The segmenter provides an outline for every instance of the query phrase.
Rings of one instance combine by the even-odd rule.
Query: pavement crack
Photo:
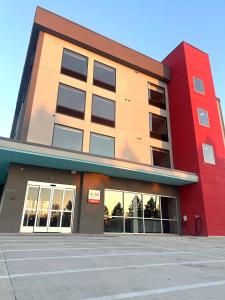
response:
[[[10,275],[7,262],[5,257],[4,252],[2,248],[3,247],[0,247],[2,259],[3,259],[3,262],[5,265],[7,273],[11,286],[15,300],[17,300],[17,299],[14,288],[11,276]]]

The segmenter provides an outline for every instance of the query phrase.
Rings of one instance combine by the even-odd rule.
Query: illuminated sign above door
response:
[[[101,203],[100,202],[100,190],[95,190],[89,189],[88,196],[88,203],[97,204]]]

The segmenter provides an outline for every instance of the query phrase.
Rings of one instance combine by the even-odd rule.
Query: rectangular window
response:
[[[204,162],[211,164],[215,164],[215,159],[213,146],[208,144],[202,144],[203,152]]]
[[[83,132],[82,130],[74,129],[56,124],[55,123],[54,130],[52,145],[60,148],[67,149],[77,151],[82,151],[83,136]]]
[[[166,109],[165,89],[154,84],[150,83],[148,91],[149,103],[150,105],[158,107],[162,109]]]
[[[93,95],[92,102],[92,112],[91,121],[97,123],[113,127],[115,127],[115,102],[113,101],[99,96]]]
[[[200,79],[196,77],[193,77],[194,84],[194,88],[196,92],[203,94],[204,94],[204,88],[203,81]]]
[[[104,209],[104,232],[143,233],[178,233],[178,221],[177,202],[176,198],[149,194],[115,190],[105,190]]]
[[[162,149],[158,148],[152,147],[152,153],[153,165],[156,166],[167,168],[171,168],[170,161],[170,155],[169,150]]]
[[[150,119],[150,136],[153,138],[168,142],[168,135],[167,122],[167,118],[162,116],[150,113],[149,115]]]
[[[209,123],[208,112],[206,110],[199,108],[197,110],[198,112],[199,122],[201,125],[209,127],[210,126]]]
[[[96,86],[98,86],[109,90],[115,92],[116,88],[116,69],[99,62],[95,61],[94,64],[94,73],[93,84]]]
[[[83,81],[87,81],[87,72],[88,58],[80,54],[74,52],[67,49],[64,49],[63,52],[62,64],[61,68],[61,72],[62,74],[70,76]]]
[[[115,139],[112,137],[107,136],[94,133],[91,133],[90,140],[90,153],[93,154],[101,156],[112,157],[116,156],[115,155],[114,151],[115,143]]]
[[[82,119],[84,119],[85,105],[86,92],[63,84],[59,84],[59,88],[58,95],[56,111],[58,113],[60,113],[75,117]]]

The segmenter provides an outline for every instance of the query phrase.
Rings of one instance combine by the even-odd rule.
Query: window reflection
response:
[[[60,210],[62,206],[62,202],[64,190],[58,189],[54,189],[53,197],[52,202],[52,209],[55,210]]]
[[[107,216],[123,216],[123,197],[122,192],[116,191],[111,191],[107,190],[106,192],[105,190],[105,200],[104,215]]]
[[[43,211],[38,211],[37,213],[36,226],[39,227],[43,227],[47,226],[48,210],[41,210]]]
[[[104,221],[104,232],[116,232],[139,233],[170,233],[177,234],[178,232],[177,209],[176,198],[155,195],[130,192],[107,190],[105,192]]]
[[[28,209],[36,209],[37,202],[38,198],[39,191],[39,187],[31,186],[31,188],[30,186],[28,190],[27,197],[25,207]]]
[[[144,219],[145,225],[145,233],[161,233],[162,231],[161,224],[161,220],[160,220]]]
[[[145,218],[160,218],[160,198],[157,196],[149,195],[145,195],[144,193],[143,197],[144,215]]]
[[[161,197],[161,202],[162,218],[165,219],[176,219],[177,215],[176,210],[176,199],[167,197]]]
[[[50,223],[50,227],[58,227],[60,226],[60,222],[61,212],[52,211],[51,214]]]
[[[143,206],[142,201],[141,194],[127,193],[128,192],[124,193],[124,206],[125,216],[128,217],[142,217],[143,215]]]
[[[163,233],[169,233],[176,234],[178,233],[178,229],[177,222],[175,221],[163,220]]]
[[[51,192],[51,189],[49,188],[41,188],[39,201],[38,205],[38,209],[47,209],[49,208],[49,204]]]
[[[125,221],[125,232],[132,233],[141,233],[145,232],[143,230],[143,219],[133,218],[126,218]]]
[[[23,226],[34,226],[35,218],[35,211],[31,210],[26,210],[24,214]]]
[[[63,210],[67,210],[70,211],[72,210],[72,206],[74,194],[74,191],[66,190],[64,195],[64,199]]]
[[[61,227],[70,227],[71,221],[71,213],[69,212],[63,212],[62,216],[62,220]]]
[[[108,218],[110,217],[105,217],[104,220],[104,232],[113,232],[122,233],[123,231],[123,218],[119,217],[114,217]]]

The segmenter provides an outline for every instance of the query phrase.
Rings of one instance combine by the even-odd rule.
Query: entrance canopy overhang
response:
[[[198,182],[198,177],[196,174],[172,169],[161,168],[149,165],[142,164],[138,164],[134,162],[127,161],[96,156],[85,153],[62,150],[57,148],[30,143],[25,143],[5,138],[0,138],[0,185],[5,182],[9,168],[12,163],[24,164],[29,165],[59,169],[71,171],[99,173],[104,174],[109,176],[125,178],[145,181],[178,186],[190,184]]]

